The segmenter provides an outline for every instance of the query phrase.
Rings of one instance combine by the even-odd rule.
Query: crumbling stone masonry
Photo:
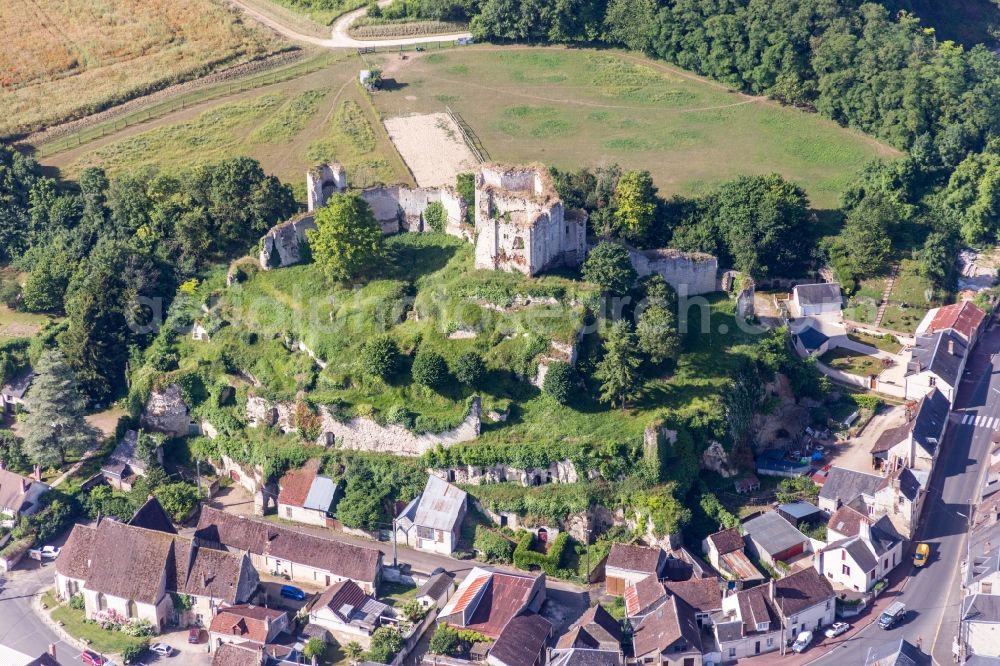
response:
[[[464,223],[467,211],[465,202],[455,189],[450,187],[413,189],[400,185],[370,187],[360,192],[361,197],[367,202],[384,233],[391,234],[403,231],[421,232],[430,230],[423,217],[425,209],[432,203],[439,202],[443,205],[446,215],[445,233],[472,241],[472,228]],[[259,255],[260,267],[265,270],[295,264],[302,260],[303,243],[307,243],[305,231],[316,228],[313,211],[325,205],[331,195],[343,191],[347,186],[347,173],[340,164],[333,163],[307,171],[307,194],[309,211],[275,226],[261,239]]]
[[[475,266],[482,269],[511,270],[533,275],[556,266],[577,266],[584,260],[586,252],[586,214],[582,211],[565,211],[548,172],[543,165],[509,166],[490,163],[482,166],[475,179],[475,223],[476,237]]]
[[[640,250],[629,248],[633,266],[641,278],[655,273],[660,275],[681,295],[697,295],[717,291],[718,261],[714,256],[702,253],[681,251],[667,248],[648,250]]]

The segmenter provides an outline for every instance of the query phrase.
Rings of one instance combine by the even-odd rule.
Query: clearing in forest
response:
[[[0,120],[0,137],[29,132],[64,120],[81,117],[171,83],[190,78],[279,49],[280,42],[260,26],[243,22],[235,12],[212,0],[112,0],[100,3],[53,0],[5,0],[0,17],[0,100],[4,113]]]
[[[539,161],[565,169],[616,161],[626,168],[649,169],[662,193],[698,194],[741,174],[776,172],[804,186],[816,208],[835,207],[845,186],[865,163],[875,158],[897,156],[895,150],[823,118],[759,98],[731,92],[726,87],[647,58],[608,50],[486,46],[430,52],[403,61],[389,53],[373,57],[392,73],[397,85],[374,96],[376,105],[385,117],[442,111],[446,105],[461,113],[495,160],[514,163]]]

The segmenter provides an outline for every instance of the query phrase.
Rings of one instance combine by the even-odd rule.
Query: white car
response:
[[[54,560],[58,557],[61,551],[61,548],[49,545],[45,545],[41,550],[41,555],[43,559],[50,559]]]
[[[171,646],[164,643],[156,643],[151,645],[149,649],[156,654],[161,656],[168,657],[173,654],[173,649]]]
[[[806,650],[813,639],[813,631],[804,631],[799,633],[791,648],[795,653],[800,653]]]
[[[844,633],[850,629],[851,625],[845,622],[836,622],[825,631],[825,636],[829,638],[834,638]]]

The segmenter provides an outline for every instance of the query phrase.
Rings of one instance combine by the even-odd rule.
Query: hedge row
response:
[[[546,554],[531,550],[535,537],[531,532],[525,532],[520,538],[517,546],[514,551],[514,565],[518,568],[524,570],[530,570],[538,568],[550,576],[559,576],[563,554],[569,542],[569,533],[561,532],[557,535]]]

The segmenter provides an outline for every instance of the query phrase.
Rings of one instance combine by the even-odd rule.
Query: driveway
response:
[[[367,8],[362,8],[345,14],[334,23],[329,40],[301,33],[237,0],[231,0],[231,3],[255,20],[263,24],[292,41],[309,44],[325,48],[358,48],[414,45],[419,44],[443,42],[452,42],[458,39],[471,37],[471,32],[464,32],[416,37],[369,40],[360,40],[352,38],[348,33],[350,25],[357,19],[366,14]],[[380,6],[388,3],[380,1]]]

